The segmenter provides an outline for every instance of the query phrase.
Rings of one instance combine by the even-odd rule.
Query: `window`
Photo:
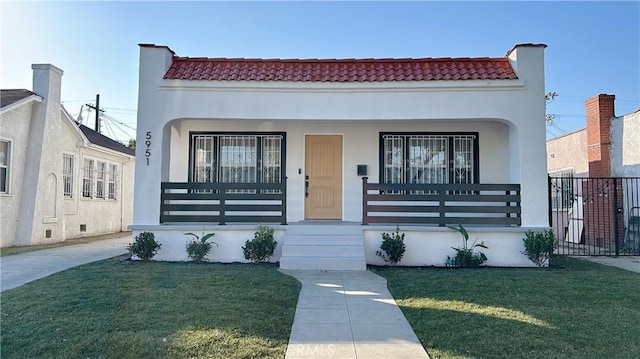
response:
[[[106,168],[106,164],[103,162],[98,161],[97,163],[96,174],[96,197],[99,198],[105,198],[105,180]]]
[[[550,188],[552,209],[557,210],[567,210],[573,207],[574,187],[574,180],[573,178],[575,174],[573,168],[569,168],[565,169],[561,169],[552,171],[547,174],[551,177],[551,190]]]
[[[108,199],[116,199],[116,182],[117,166],[113,164],[109,164],[108,183]]]
[[[116,199],[117,193],[117,165],[99,161],[95,161],[91,159],[84,159],[83,178],[83,185],[82,196],[85,198]]]
[[[192,134],[191,143],[191,181],[196,182],[224,182],[247,183],[279,183],[284,176],[284,134],[244,134],[202,134]]]
[[[10,168],[11,142],[2,140],[0,142],[0,193],[9,193],[10,175]]]
[[[74,156],[67,154],[63,154],[63,179],[64,193],[64,197],[69,198],[73,198],[74,190],[73,182],[74,170]]]
[[[89,159],[84,159],[83,178],[83,197],[88,198],[93,198],[93,183],[94,165],[94,161]]]
[[[478,178],[478,147],[477,134],[457,134],[381,133],[381,176],[383,183],[407,183],[416,184],[431,183],[435,184],[446,183],[476,183]]]

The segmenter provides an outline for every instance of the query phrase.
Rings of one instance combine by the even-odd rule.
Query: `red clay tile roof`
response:
[[[313,59],[306,60],[294,59],[238,59],[216,58],[194,58],[174,56],[170,67],[163,79],[229,81],[282,81],[305,82],[362,82],[407,81],[464,80],[512,80],[518,78],[507,58],[433,58],[411,59],[327,59],[323,60]]]

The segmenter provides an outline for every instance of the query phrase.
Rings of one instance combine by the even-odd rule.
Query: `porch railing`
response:
[[[230,223],[277,223],[286,224],[286,181],[279,183],[195,183],[161,182],[161,200],[160,223],[175,223],[194,222],[223,224]]]
[[[363,176],[363,224],[382,223],[397,224],[401,223],[422,224],[432,224],[440,226],[463,224],[469,225],[521,226],[520,184],[390,184],[368,183],[368,178]]]

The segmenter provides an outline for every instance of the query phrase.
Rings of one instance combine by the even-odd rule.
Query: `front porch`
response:
[[[452,248],[462,246],[462,239],[458,232],[449,228],[464,224],[473,240],[484,241],[489,248],[486,252],[489,266],[532,266],[531,262],[521,253],[524,234],[529,228],[521,227],[520,188],[519,184],[454,184],[438,185],[376,184],[362,178],[362,221],[320,220],[287,221],[287,182],[267,184],[240,183],[162,183],[160,225],[134,226],[134,235],[143,231],[152,231],[163,246],[156,260],[188,261],[184,246],[187,238],[184,233],[216,233],[213,239],[218,245],[209,257],[210,262],[245,262],[241,248],[246,240],[251,239],[258,224],[273,226],[278,244],[271,262],[279,262],[283,269],[365,270],[367,265],[386,265],[376,254],[382,241],[382,233],[392,233],[398,226],[405,235],[406,252],[400,266],[445,266],[447,257],[456,254]]]

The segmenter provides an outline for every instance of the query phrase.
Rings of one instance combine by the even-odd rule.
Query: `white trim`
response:
[[[0,109],[0,114],[4,114],[16,108],[29,103],[32,102],[42,102],[43,98],[38,95],[34,94],[25,98],[6,106]]]
[[[527,85],[523,79],[509,80],[498,80],[418,81],[378,82],[357,83],[351,82],[330,83],[324,82],[295,82],[273,81],[222,81],[200,80],[173,80],[165,79],[157,88],[161,91],[202,91],[225,92],[233,91],[238,92],[249,91],[288,92],[309,93],[328,92],[336,93],[345,92],[390,92],[394,93],[401,92],[413,92],[436,91],[502,90],[525,89]]]

